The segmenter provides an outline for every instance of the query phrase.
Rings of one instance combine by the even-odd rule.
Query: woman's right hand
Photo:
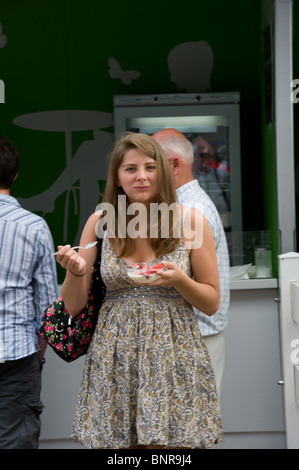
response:
[[[71,245],[59,245],[58,248],[58,252],[56,256],[57,261],[64,269],[68,270],[73,274],[77,276],[81,276],[85,274],[87,269],[86,262],[75,250],[71,249]]]

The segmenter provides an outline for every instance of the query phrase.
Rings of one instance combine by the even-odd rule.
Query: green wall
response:
[[[0,134],[12,141],[21,152],[20,174],[12,189],[13,195],[19,198],[24,206],[44,216],[50,226],[56,245],[65,241],[72,243],[77,236],[78,228],[98,203],[94,196],[98,190],[99,197],[105,181],[104,159],[113,141],[113,94],[143,94],[187,92],[186,88],[179,90],[171,78],[167,62],[168,53],[178,44],[189,41],[206,41],[211,45],[214,57],[214,65],[211,77],[211,91],[241,91],[241,150],[243,197],[243,230],[257,230],[265,228],[261,210],[263,195],[262,181],[261,80],[260,0],[199,1],[191,0],[185,4],[168,0],[151,2],[145,7],[135,0],[125,3],[71,0],[1,0],[0,15],[2,34],[8,38],[4,47],[0,37],[0,77],[5,83],[5,103],[0,105]],[[77,128],[69,119],[62,123],[55,119],[56,124],[42,123],[42,119],[31,128],[15,125],[14,119],[32,113],[63,110],[86,110],[100,112],[98,131],[97,135],[86,125],[71,133],[71,163],[66,173],[66,148],[65,133],[56,127]],[[80,193],[87,194],[89,209],[80,214]],[[137,70],[140,74],[129,83],[125,79],[126,71]],[[115,58],[121,69],[114,68],[111,77],[108,58]],[[64,175],[65,191],[55,191],[55,184]],[[67,224],[64,219],[67,194],[69,199]],[[87,191],[88,178],[92,178],[93,183]],[[37,130],[44,126],[55,130]],[[91,155],[98,157],[95,165]]]
[[[261,11],[261,44],[260,67],[261,113],[261,132],[262,138],[261,142],[262,154],[262,196],[264,203],[263,209],[264,229],[272,231],[272,252],[273,276],[277,278],[278,272],[278,264],[277,260],[278,248],[278,231],[277,208],[276,166],[276,139],[275,128],[274,77],[274,11],[273,0],[263,0]]]

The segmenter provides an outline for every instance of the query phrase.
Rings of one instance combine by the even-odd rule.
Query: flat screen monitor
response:
[[[219,212],[225,231],[242,231],[241,165],[239,110],[239,92],[217,94],[213,93],[197,94],[165,95],[119,95],[114,97],[114,113],[115,135],[116,139],[124,131],[130,131],[144,133],[151,135],[164,128],[174,128],[180,131],[193,145],[194,155],[193,172],[194,176],[213,201]]]

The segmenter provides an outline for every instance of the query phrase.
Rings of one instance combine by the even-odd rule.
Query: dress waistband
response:
[[[107,301],[115,301],[133,299],[151,298],[155,299],[168,300],[173,300],[177,301],[182,300],[184,301],[183,297],[173,288],[157,287],[152,286],[150,287],[146,286],[130,287],[129,289],[128,287],[115,290],[107,289],[105,299]]]

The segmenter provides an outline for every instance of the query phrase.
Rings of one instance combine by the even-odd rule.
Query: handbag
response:
[[[41,325],[39,333],[51,347],[58,356],[67,362],[72,362],[87,352],[91,339],[97,323],[98,314],[105,297],[106,288],[100,273],[101,255],[102,239],[98,238],[98,247],[97,256],[93,266],[92,280],[87,303],[81,312],[74,317],[70,315],[65,307],[62,297],[60,296],[43,311]]]

